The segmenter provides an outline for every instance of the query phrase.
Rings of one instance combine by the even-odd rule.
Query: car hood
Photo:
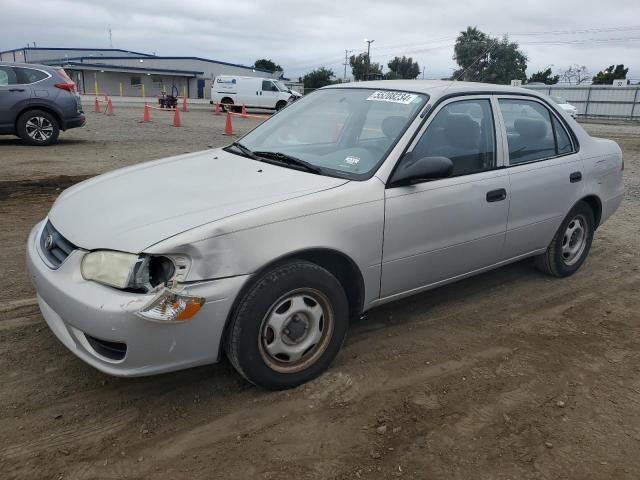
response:
[[[149,162],[111,172],[80,183],[63,192],[50,211],[49,218],[56,229],[71,242],[84,249],[110,249],[137,253],[152,245],[170,237],[196,227],[244,212],[339,186],[348,181],[342,179],[318,175],[256,161],[220,150],[210,150]]]

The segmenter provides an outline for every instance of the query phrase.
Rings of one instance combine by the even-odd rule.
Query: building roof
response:
[[[62,51],[66,50],[87,51],[98,51],[119,52],[131,54],[139,55],[147,57],[151,57],[154,55],[139,52],[120,49],[108,48],[89,48],[67,47],[31,47],[27,46],[10,50],[0,51],[0,54],[9,53],[26,50],[47,50]]]
[[[78,56],[66,59],[44,60],[47,63],[70,60],[92,60],[99,59],[103,60],[142,59],[175,60],[193,60],[224,65],[254,70],[258,72],[273,74],[274,72],[245,65],[193,56],[160,56],[121,49],[93,48],[78,48],[70,47],[66,48],[56,47],[25,47],[16,49],[1,51],[0,54],[28,50],[78,51],[118,52],[134,55],[120,56],[116,55],[110,56]]]
[[[49,65],[54,65],[74,67],[78,67],[84,70],[104,70],[124,72],[132,72],[151,73],[162,74],[166,73],[184,76],[193,76],[205,73],[201,71],[178,70],[174,69],[154,68],[138,67],[117,65],[97,63],[89,63],[60,61],[49,63]]]

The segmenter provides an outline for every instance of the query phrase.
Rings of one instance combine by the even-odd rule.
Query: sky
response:
[[[395,56],[409,55],[419,62],[426,78],[449,77],[456,66],[452,56],[456,35],[470,25],[495,36],[509,35],[510,40],[518,42],[529,59],[527,74],[550,67],[555,72],[565,70],[572,64],[584,65],[594,74],[612,64],[623,63],[631,68],[627,77],[640,81],[640,0],[538,0],[534,1],[478,0],[384,0],[268,0],[183,0],[179,2],[164,0],[30,0],[26,9],[24,1],[0,0],[0,51],[23,47],[34,42],[39,47],[64,47],[109,48],[109,32],[111,28],[113,47],[160,55],[196,56],[249,65],[259,58],[270,58],[282,66],[287,77],[295,79],[313,69],[323,66],[332,69],[337,77],[343,78],[345,49],[357,53],[366,51],[365,37],[371,40],[371,61],[385,64]]]

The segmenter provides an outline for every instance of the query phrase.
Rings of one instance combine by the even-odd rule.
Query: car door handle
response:
[[[23,88],[13,88],[8,90],[11,92],[23,92],[26,90]]]
[[[578,182],[582,180],[582,176],[581,172],[574,172],[570,174],[570,183],[574,183]]]
[[[506,194],[506,189],[502,188],[503,189],[498,189],[490,191],[486,194],[486,198],[487,202],[495,202],[505,200],[507,195]]]

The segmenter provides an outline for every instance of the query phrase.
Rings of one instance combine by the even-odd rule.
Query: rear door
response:
[[[5,133],[13,133],[15,128],[15,122],[20,111],[29,104],[32,93],[30,85],[20,84],[16,72],[13,67],[0,65],[0,132]]]
[[[506,260],[547,248],[560,224],[571,208],[581,197],[583,190],[583,164],[575,142],[569,133],[568,128],[558,115],[542,101],[531,97],[500,96],[498,100],[500,112],[506,133],[504,150],[508,151],[508,170],[511,189],[511,201],[503,256]]]

